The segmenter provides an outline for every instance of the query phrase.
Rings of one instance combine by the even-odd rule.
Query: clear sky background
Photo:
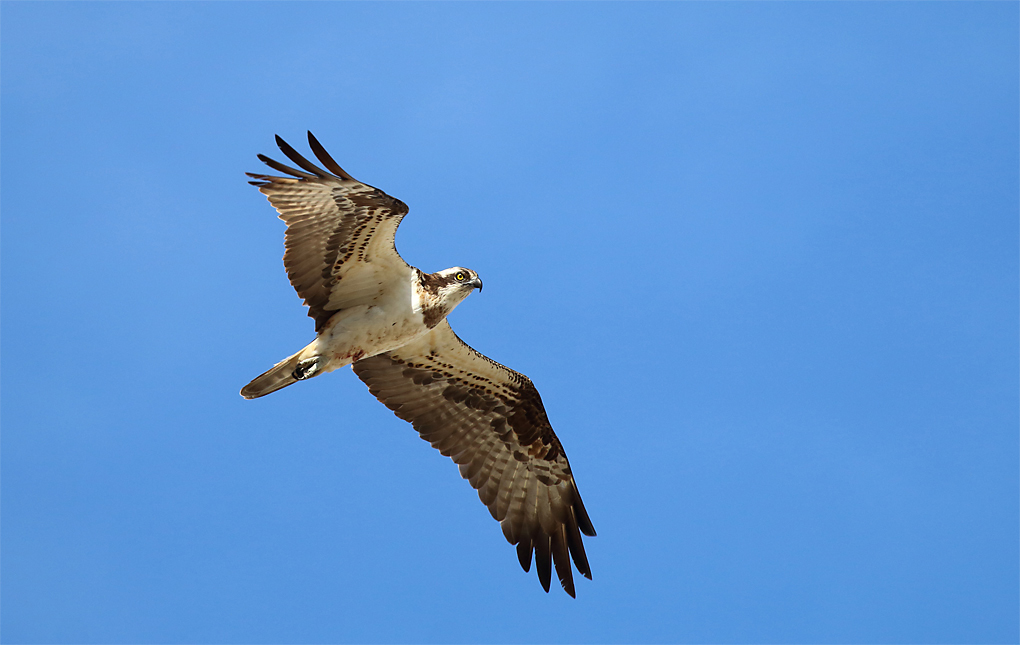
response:
[[[1018,3],[520,4],[2,3],[2,640],[11,643],[455,642],[956,643],[1018,641],[1018,58]],[[314,329],[282,270],[283,224],[245,177],[279,133],[303,151],[309,128],[348,171],[411,205],[396,241],[405,259],[429,272],[457,264],[477,269],[486,284],[450,317],[455,330],[478,350],[533,377],[568,455],[599,537],[585,541],[595,580],[578,580],[577,599],[541,590],[455,467],[374,399],[347,369],[254,401],[241,400],[239,387],[310,340]]]

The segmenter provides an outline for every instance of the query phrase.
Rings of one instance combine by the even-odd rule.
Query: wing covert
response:
[[[329,172],[311,163],[277,135],[276,140],[281,150],[301,170],[286,165],[263,155],[257,157],[269,167],[288,176],[246,173],[255,180],[250,182],[265,194],[286,224],[284,264],[292,285],[308,307],[318,332],[335,311],[366,301],[384,291],[394,280],[407,279],[411,270],[396,251],[394,241],[396,230],[408,209],[404,203],[373,187],[356,180],[343,170],[309,131],[308,136],[310,148]]]
[[[580,534],[596,535],[583,504],[562,447],[549,422],[540,396],[530,379],[482,355],[459,339],[445,320],[420,339],[393,351],[357,361],[351,367],[376,397],[402,419],[409,421],[424,439],[459,465],[461,475],[471,483],[510,543],[516,545],[521,568],[529,572],[533,554],[539,580],[548,592],[553,565],[562,586],[571,596],[575,595],[570,559],[582,575],[592,578]]]

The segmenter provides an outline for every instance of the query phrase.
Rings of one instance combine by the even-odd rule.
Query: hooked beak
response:
[[[482,290],[483,284],[481,280],[477,277],[473,279],[467,284],[469,284],[476,288],[480,291]]]

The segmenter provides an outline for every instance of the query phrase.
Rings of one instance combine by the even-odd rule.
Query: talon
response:
[[[319,357],[314,357],[300,361],[292,374],[293,377],[298,380],[302,380],[313,377],[319,370]]]

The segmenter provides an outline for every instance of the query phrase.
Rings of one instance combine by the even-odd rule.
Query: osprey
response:
[[[533,554],[539,580],[548,593],[553,565],[564,591],[575,597],[570,558],[582,576],[592,579],[581,536],[596,534],[581,499],[562,445],[550,425],[539,393],[529,378],[490,359],[464,343],[451,329],[446,316],[482,283],[476,272],[460,266],[429,274],[407,264],[395,250],[395,232],[409,207],[380,190],[360,182],[343,170],[309,132],[308,145],[328,172],[310,162],[277,135],[277,146],[300,170],[260,154],[257,158],[286,177],[247,173],[286,223],[284,264],[290,280],[315,322],[316,339],[247,384],[240,395],[251,400],[307,379],[350,365],[372,394],[459,467],[517,552],[522,569],[529,572]]]

